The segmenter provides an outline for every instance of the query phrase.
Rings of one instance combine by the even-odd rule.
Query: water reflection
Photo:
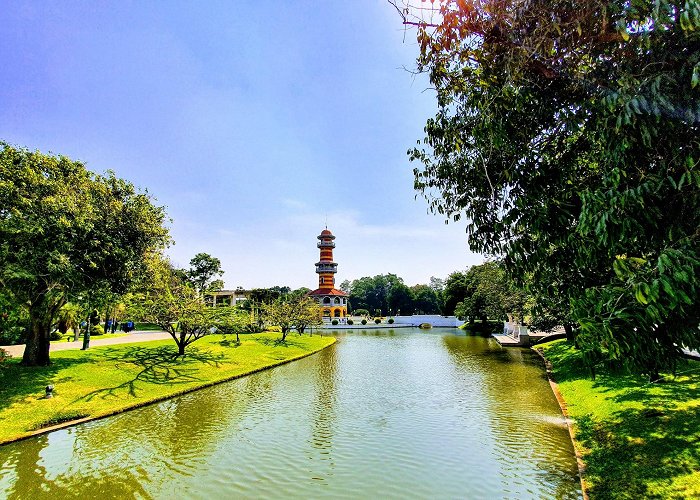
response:
[[[557,484],[556,498],[578,498],[580,493],[570,486],[578,484],[577,467],[572,458],[574,454],[566,425],[548,385],[539,357],[529,349],[513,348],[501,348],[494,340],[471,337],[445,336],[442,341],[455,362],[457,378],[473,369],[484,375],[480,392],[485,396],[484,402],[488,408],[489,417],[483,424],[488,425],[498,445],[491,452],[498,465],[504,495],[510,496],[522,491],[538,491]],[[562,463],[570,465],[562,471]]]
[[[320,460],[326,462],[325,471],[321,471],[317,468],[310,471],[314,480],[322,480],[332,476],[333,462],[332,452],[333,448],[333,437],[336,420],[335,405],[337,396],[335,391],[337,373],[336,344],[318,353],[318,359],[316,363],[313,376],[315,388],[315,395],[310,417],[312,425],[310,443],[313,449],[308,452],[310,460]]]
[[[219,496],[242,498],[330,497],[337,498],[379,497],[462,497],[573,498],[579,496],[573,452],[555,402],[537,360],[526,350],[502,350],[487,339],[459,335],[453,330],[425,332],[401,329],[340,333],[336,344],[316,355],[248,377],[117,416],[0,448],[3,464],[0,474],[0,491],[11,498],[133,497],[144,498],[209,498]]]

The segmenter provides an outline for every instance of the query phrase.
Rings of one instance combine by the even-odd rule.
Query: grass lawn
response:
[[[185,357],[176,357],[177,348],[172,340],[94,347],[87,351],[75,350],[56,351],[51,354],[52,365],[48,367],[23,367],[19,365],[20,359],[10,359],[0,369],[0,444],[55,424],[81,418],[102,416],[262,369],[313,353],[333,343],[335,339],[331,337],[289,335],[284,343],[279,343],[279,333],[263,333],[251,335],[241,335],[241,343],[237,345],[235,336],[211,335],[203,338],[187,347]],[[43,399],[45,387],[48,383],[55,386],[54,399]]]
[[[584,366],[579,353],[565,339],[538,346],[552,363],[552,370],[571,417],[576,421],[576,445],[582,453],[586,468],[585,481],[591,498],[700,498],[700,361],[686,361],[679,366],[675,377],[669,375],[662,382],[650,384],[645,377],[601,370],[593,381]]]

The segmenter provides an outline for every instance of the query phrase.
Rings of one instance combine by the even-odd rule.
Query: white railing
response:
[[[517,341],[520,341],[521,336],[529,336],[529,332],[527,327],[510,322],[505,321],[503,333]]]

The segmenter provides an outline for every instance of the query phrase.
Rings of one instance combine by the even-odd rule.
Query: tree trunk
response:
[[[184,342],[178,342],[178,356],[183,356],[184,358],[185,352],[185,348],[186,346]]]
[[[51,319],[47,319],[42,315],[37,313],[30,308],[30,329],[21,365],[28,366],[47,366],[51,364],[49,355],[50,343],[50,333]]]
[[[83,336],[83,345],[81,349],[86,351],[89,347],[90,339],[91,323],[91,319],[89,315],[88,317],[87,325]]]
[[[570,323],[564,323],[564,328],[566,336],[567,341],[574,341],[575,335],[574,336],[573,325]]]

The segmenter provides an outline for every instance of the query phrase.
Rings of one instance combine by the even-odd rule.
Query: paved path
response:
[[[141,342],[166,339],[172,338],[169,333],[162,331],[134,331],[122,337],[103,339],[97,337],[91,337],[90,344],[90,348],[99,346]],[[51,342],[50,351],[77,349],[82,348],[82,338],[77,342]],[[20,357],[24,354],[25,344],[20,345],[6,346],[0,346],[1,348],[5,350],[14,357]]]

